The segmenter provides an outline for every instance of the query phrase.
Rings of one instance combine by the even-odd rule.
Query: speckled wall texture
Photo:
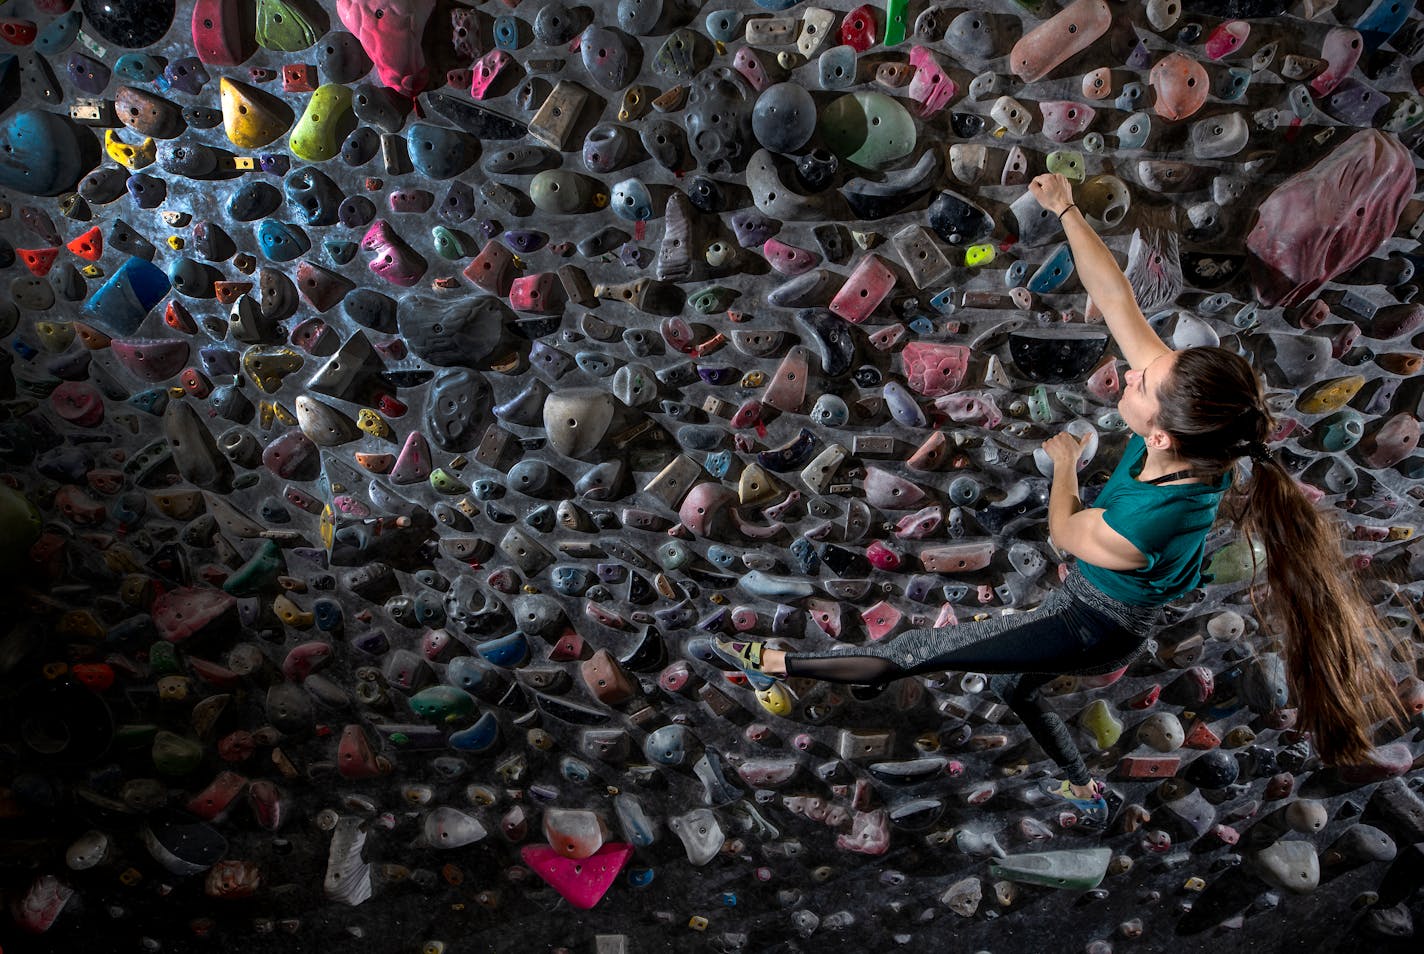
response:
[[[0,3],[0,567],[9,590],[0,638],[0,950],[25,951],[627,952],[1417,950],[1424,878],[1424,690],[1408,606],[1420,598],[1423,205],[1415,191],[1424,120],[1424,19],[1401,0],[990,1],[980,4],[613,0],[12,0]],[[1278,655],[1249,602],[1250,550],[1223,519],[1207,538],[1211,583],[1174,602],[1147,653],[1112,677],[1061,677],[1050,689],[1089,761],[1124,802],[1105,831],[1087,829],[1039,784],[1057,771],[979,673],[904,678],[873,699],[803,679],[760,694],[709,650],[731,632],[818,650],[1037,607],[1068,569],[1047,535],[1048,437],[1065,428],[1088,441],[1080,481],[1090,504],[1130,435],[1116,408],[1126,365],[1082,291],[1061,227],[1026,190],[1044,170],[1073,179],[1077,205],[1120,260],[1149,320],[1173,348],[1216,343],[1252,359],[1280,422],[1270,447],[1345,530],[1347,555],[1401,641],[1398,691],[1414,722],[1380,733],[1371,765],[1326,769],[1299,731]]]

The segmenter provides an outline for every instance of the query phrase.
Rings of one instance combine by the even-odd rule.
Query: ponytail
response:
[[[1310,734],[1314,747],[1328,765],[1360,765],[1368,763],[1373,746],[1373,726],[1385,719],[1404,725],[1409,719],[1400,701],[1385,650],[1399,641],[1380,621],[1355,572],[1345,564],[1339,527],[1319,510],[1275,458],[1262,454],[1254,465],[1244,494],[1237,496],[1237,519],[1253,558],[1251,601],[1264,631],[1275,636],[1282,648],[1290,694],[1298,709],[1297,728]],[[1259,538],[1266,554],[1266,587],[1262,605],[1257,604],[1254,543]]]

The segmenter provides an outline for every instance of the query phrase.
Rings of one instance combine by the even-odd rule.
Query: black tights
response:
[[[836,652],[785,655],[787,676],[877,687],[904,676],[949,670],[993,674],[1020,674],[1016,680],[994,680],[995,688],[1046,753],[1075,785],[1085,786],[1091,780],[1067,725],[1042,695],[1041,689],[1061,674],[1072,672],[1111,672],[1135,658],[1145,640],[1099,610],[1057,589],[1036,610],[941,628],[910,630],[884,643]]]

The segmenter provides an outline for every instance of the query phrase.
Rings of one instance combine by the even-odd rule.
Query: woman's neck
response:
[[[1136,478],[1140,481],[1148,481],[1169,474],[1191,469],[1189,463],[1171,452],[1158,450],[1148,447],[1142,468]]]

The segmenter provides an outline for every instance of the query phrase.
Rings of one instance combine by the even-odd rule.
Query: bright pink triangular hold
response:
[[[520,850],[523,861],[577,909],[591,909],[601,900],[633,852],[633,845],[624,843],[606,843],[590,857],[582,859],[570,859],[559,854],[549,845],[526,846]]]

